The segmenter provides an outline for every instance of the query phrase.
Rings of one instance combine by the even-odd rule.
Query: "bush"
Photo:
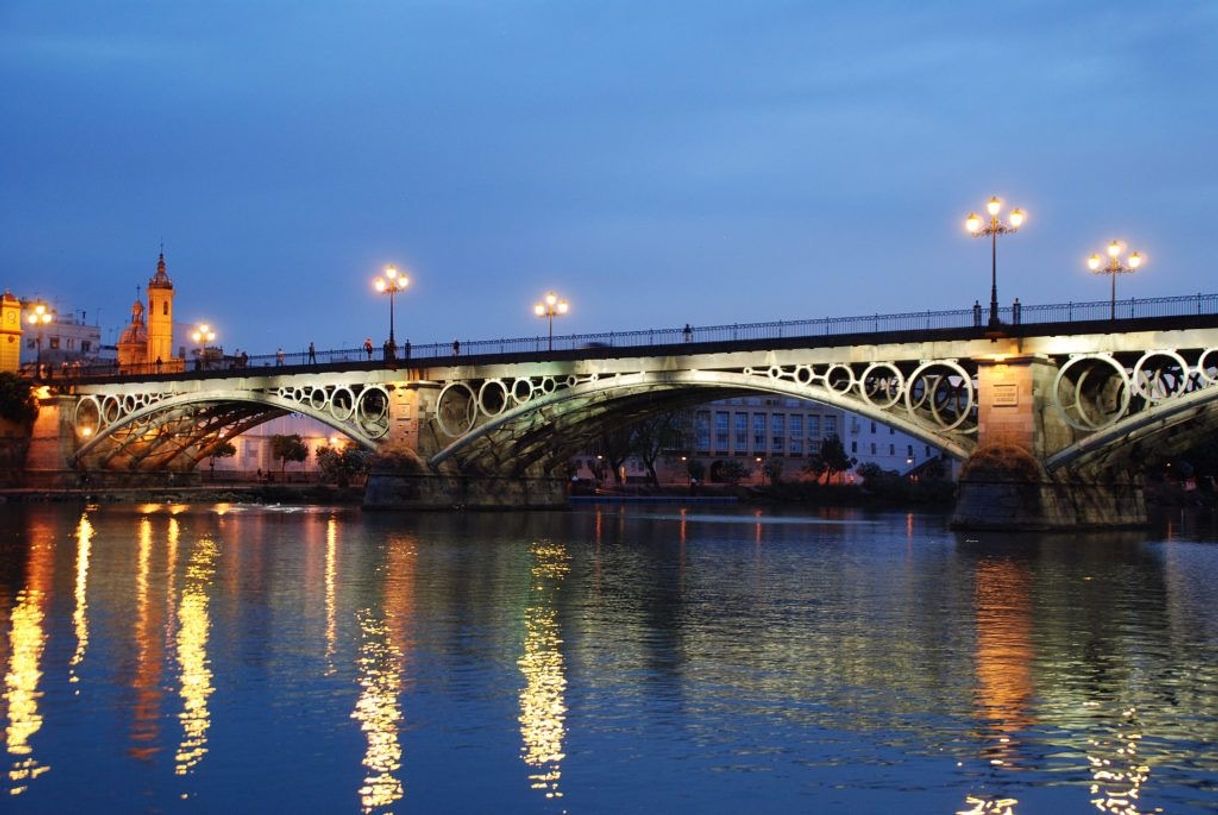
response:
[[[28,381],[11,372],[0,372],[0,418],[25,426],[32,425],[38,416],[39,404],[32,387]]]
[[[1020,445],[1003,442],[996,442],[979,447],[963,465],[961,476],[962,480],[974,480],[1029,484],[1039,482],[1042,477],[1041,466],[1031,454]]]

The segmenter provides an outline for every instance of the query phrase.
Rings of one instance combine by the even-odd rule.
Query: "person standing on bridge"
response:
[[[372,359],[373,349],[373,345],[370,337],[367,337],[364,342],[363,347],[366,353],[367,358],[369,361]],[[389,358],[387,354],[386,358]]]
[[[693,332],[691,327],[689,323],[686,323],[683,332],[684,340],[687,344],[692,341]]]
[[[403,349],[404,355],[404,359],[408,361],[411,356],[411,343],[407,337],[404,343]]]
[[[1021,313],[1022,307],[1019,298],[1015,298],[1012,308],[1012,320],[1015,325],[1019,325],[1021,322]]]
[[[452,345],[453,355],[458,357],[460,353],[460,344],[459,340],[454,340]]]
[[[285,355],[282,347],[278,347],[276,354],[276,366],[281,367],[284,365]]]
[[[395,359],[396,355],[396,349],[394,343],[387,339],[383,344],[383,359],[387,361]]]
[[[308,348],[308,360],[309,364],[315,365],[317,361],[314,342],[310,341]]]
[[[982,323],[982,308],[978,300],[976,300],[973,309],[974,327],[980,327]]]

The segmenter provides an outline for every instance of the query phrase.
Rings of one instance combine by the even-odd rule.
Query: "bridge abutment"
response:
[[[1051,453],[1072,443],[1075,434],[1051,401],[1058,369],[1052,360],[1034,356],[996,356],[978,363],[978,447],[963,465],[952,526],[965,529],[1047,530],[1058,529],[1144,526],[1147,516],[1141,479],[1129,477],[1106,479],[1088,478],[1072,472],[1047,472],[1042,463]]]

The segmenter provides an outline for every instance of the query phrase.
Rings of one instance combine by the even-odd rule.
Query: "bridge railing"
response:
[[[601,348],[625,348],[783,338],[809,338],[936,329],[960,329],[981,326],[988,318],[988,308],[970,308],[775,321],[572,334],[553,336],[552,346],[556,351]],[[378,364],[384,360],[387,350],[377,346],[370,354],[365,348],[279,351],[269,354],[207,357],[122,367],[111,361],[42,368],[42,378],[98,378],[133,375],[176,374],[180,372],[255,369],[260,375],[275,367],[293,368],[361,363]],[[489,356],[544,352],[551,346],[547,336],[538,336],[399,345],[393,353],[397,360],[451,358],[470,355]],[[1003,306],[998,314],[1002,323],[1027,325],[1109,320],[1112,307],[1110,299],[1052,304]],[[1116,300],[1116,319],[1218,314],[1218,293],[1150,298],[1129,298]],[[25,372],[37,377],[32,365]]]

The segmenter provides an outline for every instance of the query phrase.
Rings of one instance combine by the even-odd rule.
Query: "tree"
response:
[[[643,463],[654,486],[660,487],[655,465],[663,451],[686,448],[692,426],[692,414],[688,411],[671,411],[650,416],[639,421],[631,426],[629,443],[630,451],[638,456]]]
[[[832,482],[835,475],[853,467],[857,460],[846,453],[844,445],[839,436],[833,434],[823,439],[819,450],[810,457],[804,470],[818,481],[824,480],[824,484]]]
[[[630,442],[631,438],[630,428],[619,428],[602,432],[599,448],[600,453],[611,468],[615,481],[619,486],[623,484],[622,469],[631,452]]]
[[[32,425],[39,413],[39,403],[29,382],[16,374],[9,372],[0,372],[0,418],[24,426]]]
[[[767,458],[763,465],[763,473],[769,480],[771,485],[775,485],[781,482],[784,465],[783,459],[777,458]]]
[[[372,454],[368,451],[355,447],[347,447],[343,449],[336,449],[332,447],[324,447],[317,450],[316,459],[322,480],[335,482],[339,487],[348,487],[354,478],[369,473],[372,463]]]
[[[308,448],[299,434],[281,435],[276,434],[271,437],[271,445],[272,457],[281,461],[281,474],[285,471],[287,462],[304,462],[308,456]]]
[[[702,481],[705,474],[705,465],[699,460],[691,458],[687,462],[686,469],[691,480]]]
[[[217,458],[233,457],[236,453],[236,448],[229,440],[223,440],[212,448],[209,455],[210,463],[210,469],[213,475]]]
[[[718,469],[718,476],[725,482],[734,486],[746,478],[751,474],[751,470],[740,461],[733,459],[722,461]]]

